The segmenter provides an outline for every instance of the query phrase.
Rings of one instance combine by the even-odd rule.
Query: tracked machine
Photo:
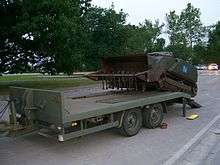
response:
[[[129,56],[111,57],[103,59],[102,62],[101,69],[94,73],[88,75],[87,77],[94,80],[102,80],[103,89],[109,89],[107,88],[126,90],[146,91],[151,90],[157,90],[179,92],[184,92],[194,96],[197,94],[197,70],[193,66],[186,62],[180,59],[172,57],[172,54],[168,53],[160,52],[154,52],[156,53],[143,54],[131,55]]]

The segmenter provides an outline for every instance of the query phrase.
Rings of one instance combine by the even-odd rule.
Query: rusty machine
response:
[[[87,75],[88,78],[95,80],[101,80],[103,85],[103,89],[109,89],[107,88],[126,90],[133,90],[142,91],[155,90],[172,91],[176,92],[178,91],[187,93],[194,97],[197,93],[197,70],[190,64],[180,59],[173,57],[171,53],[161,52],[153,52],[155,53],[144,54],[140,54],[125,56],[104,58],[102,61],[101,69],[94,73]]]

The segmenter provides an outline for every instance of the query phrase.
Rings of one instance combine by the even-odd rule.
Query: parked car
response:
[[[196,66],[197,70],[207,70],[207,66],[205,65],[199,64]]]
[[[218,65],[214,63],[213,63],[209,65],[208,66],[208,70],[218,70]]]

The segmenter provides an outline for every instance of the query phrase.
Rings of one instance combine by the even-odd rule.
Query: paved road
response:
[[[199,92],[196,100],[204,106],[199,109],[189,110],[187,114],[196,113],[199,115],[199,119],[191,121],[187,120],[181,116],[181,106],[179,105],[169,107],[169,111],[165,118],[165,122],[169,124],[167,129],[142,129],[138,135],[128,138],[122,137],[117,131],[113,129],[71,140],[63,143],[59,143],[55,141],[36,134],[32,134],[14,139],[8,138],[4,138],[0,139],[0,165],[27,165],[31,164],[36,165],[82,165],[117,165],[126,164],[131,165],[135,164],[142,165],[156,165],[164,163],[174,155],[216,116],[220,113],[220,74],[216,72],[202,72],[199,78]]]
[[[218,119],[202,136],[195,144],[196,145],[192,145],[186,153],[180,157],[180,159],[174,164],[179,165],[219,165],[220,163],[220,120],[218,116]]]

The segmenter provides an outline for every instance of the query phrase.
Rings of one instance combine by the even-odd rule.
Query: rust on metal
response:
[[[173,91],[185,92],[194,97],[197,93],[197,70],[190,64],[182,60],[175,58],[170,54],[165,54],[161,52],[154,53],[146,54],[141,54],[125,56],[112,57],[104,58],[102,61],[101,69],[94,73],[87,75],[88,78],[95,80],[102,80],[103,89],[114,89],[142,91],[154,90]]]

